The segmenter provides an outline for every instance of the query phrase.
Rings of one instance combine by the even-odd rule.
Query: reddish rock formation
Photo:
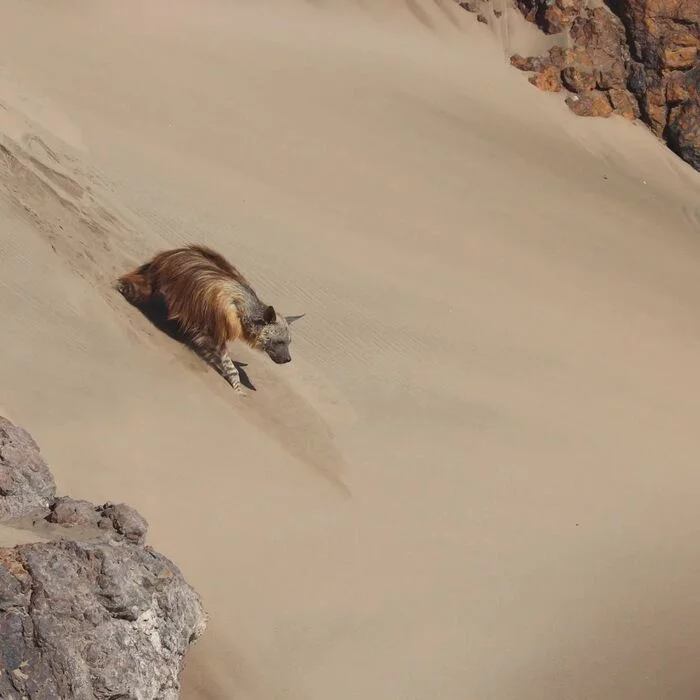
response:
[[[529,80],[532,84],[542,90],[552,92],[560,92],[562,89],[561,71],[554,65],[549,65],[544,67],[532,76]]]
[[[585,0],[555,0],[547,2],[546,0],[516,0],[516,5],[527,19],[536,24],[547,34],[554,34],[569,28],[574,19],[580,15],[585,6]]]
[[[605,8],[589,9],[578,7],[579,16],[566,15],[566,24],[572,44],[571,48],[553,47],[546,56],[527,60],[517,55],[512,57],[511,63],[522,70],[534,71],[535,75],[529,81],[545,90],[544,84],[554,84],[558,80],[565,89],[575,94],[565,100],[574,113],[583,116],[608,116],[615,112],[633,120],[640,114],[636,98],[628,91],[628,67],[630,63],[630,56],[626,41],[625,29],[620,19]],[[547,9],[556,7],[556,2]],[[546,25],[551,28],[551,22]]]
[[[687,94],[687,98],[674,101],[670,100],[667,103],[670,107],[665,136],[671,148],[696,169],[700,171],[700,63],[686,73],[678,92],[682,95]]]
[[[580,94],[571,95],[565,100],[570,109],[576,114],[583,116],[588,116],[609,117],[613,112],[613,107],[605,92],[595,90],[591,89]]]
[[[547,56],[531,58],[513,56],[511,62],[516,68],[536,73],[529,80],[542,90],[557,91],[562,87],[573,94],[565,100],[573,112],[583,116],[608,116],[613,112],[629,119],[640,118],[679,155],[696,169],[700,170],[700,0],[609,0],[608,7],[587,8],[585,0],[516,0],[517,5],[527,19],[535,23],[546,33],[569,32],[570,48],[554,47]]]

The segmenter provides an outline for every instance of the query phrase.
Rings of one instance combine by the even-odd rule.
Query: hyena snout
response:
[[[281,343],[279,344],[274,344],[265,350],[272,361],[278,364],[283,364],[291,362],[291,357],[288,345]]]

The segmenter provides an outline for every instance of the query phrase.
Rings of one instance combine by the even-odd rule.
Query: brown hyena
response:
[[[203,245],[192,245],[160,253],[136,269],[121,276],[117,283],[117,290],[134,306],[144,306],[157,297],[166,303],[168,320],[174,321],[207,362],[220,372],[238,393],[243,394],[239,374],[226,349],[227,343],[239,339],[255,349],[265,352],[275,363],[283,364],[291,361],[289,346],[291,342],[289,324],[300,316],[286,318],[277,314],[273,307],[262,302],[243,275],[220,254]]]

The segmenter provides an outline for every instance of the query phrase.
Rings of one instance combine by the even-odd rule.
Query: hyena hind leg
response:
[[[149,265],[147,264],[123,275],[117,280],[116,289],[132,304],[137,306],[145,304],[150,301],[153,291],[148,274]]]
[[[235,365],[231,359],[225,347],[219,348],[210,338],[199,336],[194,341],[195,346],[204,360],[216,369],[226,380],[238,394],[245,395],[240,382],[240,375]]]

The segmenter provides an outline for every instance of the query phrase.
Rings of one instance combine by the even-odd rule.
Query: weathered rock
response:
[[[689,98],[677,105],[672,107],[669,113],[666,137],[670,146],[685,160],[696,169],[700,171],[700,63],[694,69],[686,73],[682,86],[682,92],[687,92]]]
[[[63,541],[19,546],[0,552],[0,698],[100,700],[111,698],[137,698],[141,700],[175,700],[179,694],[179,676],[187,649],[204,631],[206,620],[199,598],[173,563],[163,556],[147,549],[126,543],[119,545],[94,544]]]
[[[579,16],[586,4],[584,0],[516,0],[516,4],[526,18],[537,25],[547,34],[559,33],[569,27],[575,18]]]
[[[665,68],[674,69],[689,69],[694,65],[698,54],[698,46],[678,45],[663,48],[663,64]],[[682,39],[683,43],[689,39],[687,33]]]
[[[68,527],[80,526],[87,527],[97,527],[101,518],[94,504],[87,501],[73,499],[69,497],[57,497],[50,505],[50,510],[49,515],[45,518],[48,522]]]
[[[69,497],[58,497],[49,505],[49,513],[45,518],[47,522],[69,528],[86,528],[100,531],[119,539],[124,539],[137,544],[143,544],[148,528],[148,522],[133,508],[125,504],[117,504],[107,503],[101,506],[97,506],[87,501],[73,499]]]
[[[51,541],[0,549],[0,699],[5,700],[53,700],[57,699],[104,700],[119,698],[139,700],[176,700],[179,694],[179,678],[187,649],[205,631],[206,617],[200,599],[171,561],[143,545],[148,523],[137,511],[124,504],[107,503],[98,507],[86,501],[54,496],[56,486],[35,442],[27,432],[0,417],[0,514],[16,526],[37,528],[37,536]]]
[[[28,433],[5,418],[0,416],[0,522],[21,517],[39,508],[45,508],[55,494],[55,483],[52,475],[40,452],[38,445]]]
[[[680,71],[673,71],[667,75],[666,90],[666,102],[671,105],[683,103],[690,99],[690,94],[687,77],[688,74]]]
[[[575,65],[569,65],[561,71],[561,78],[565,87],[571,91],[578,93],[587,92],[596,88],[597,82],[596,72],[592,69],[584,69]]]
[[[477,15],[476,19],[480,23],[489,25],[489,21],[487,15],[490,9],[490,0],[468,0],[457,3],[461,8],[469,12]]]
[[[546,66],[551,65],[551,60],[547,57],[524,57],[519,54],[515,54],[510,57],[510,64],[522,71],[528,71],[539,72]]]
[[[148,527],[148,523],[136,510],[125,504],[115,504],[107,503],[98,509],[102,517],[99,527],[107,527],[106,523],[109,522],[114,531],[129,541],[140,545],[144,542]]]
[[[613,113],[613,108],[606,94],[599,91],[593,90],[576,95],[572,95],[565,100],[570,109],[576,114],[580,116],[585,116],[608,117]]]
[[[613,6],[624,22],[631,40],[632,52],[637,63],[630,86],[639,99],[644,119],[656,134],[665,139],[670,147],[695,168],[700,170],[700,99],[698,95],[698,82],[700,78],[700,2],[693,0],[620,0]]]
[[[633,95],[627,89],[613,89],[608,90],[608,96],[614,112],[633,122],[640,116],[639,106]]]
[[[667,123],[666,90],[666,81],[663,76],[642,69],[636,72],[629,85],[636,95],[639,102],[641,115],[650,128],[657,136],[662,137]]]
[[[527,58],[512,56],[511,63],[519,69],[536,72],[529,81],[541,89],[552,91],[552,87],[557,84],[571,92],[587,94],[583,100],[566,100],[576,114],[588,114],[595,113],[608,114],[607,105],[612,105],[612,109],[616,110],[615,104],[620,105],[620,113],[627,116],[638,113],[638,108],[630,103],[635,101],[631,94],[625,96],[629,55],[625,45],[625,32],[621,21],[605,8],[587,9],[577,5],[570,8],[578,7],[579,16],[567,15],[573,47],[565,50],[555,45],[546,56]],[[606,91],[616,91],[614,98],[604,96],[596,97],[588,94],[595,90]]]
[[[552,92],[558,92],[562,90],[562,83],[559,69],[555,66],[551,65],[549,66],[545,66],[542,70],[530,77],[529,81],[541,90]]]
[[[476,13],[480,12],[483,3],[479,0],[466,0],[458,3],[461,8],[471,13]]]
[[[631,48],[635,59],[644,65],[648,70],[659,71],[665,68],[674,68],[676,63],[680,63],[679,67],[689,67],[693,65],[697,56],[697,49],[699,45],[700,5],[696,0],[611,0],[611,7],[624,23],[631,39]]]
[[[566,98],[567,103],[576,114],[609,116],[608,103],[614,112],[628,119],[640,118],[679,155],[697,169],[700,149],[700,100],[697,87],[700,64],[700,0],[608,0],[607,7],[590,8],[581,0],[515,0],[527,19],[537,24],[547,33],[568,31],[571,47],[565,50],[553,48],[547,56],[536,58],[513,57],[511,61],[516,68],[540,74],[529,81],[547,91],[555,83],[552,66],[560,70],[561,83],[567,90],[582,95],[581,99]]]
[[[574,47],[568,54],[568,64],[592,69],[597,73],[600,87],[605,88],[615,87],[620,88],[625,87],[627,72],[626,67],[630,58],[626,40],[625,29],[620,19],[603,6],[592,9],[587,9],[572,22],[570,34]]]

